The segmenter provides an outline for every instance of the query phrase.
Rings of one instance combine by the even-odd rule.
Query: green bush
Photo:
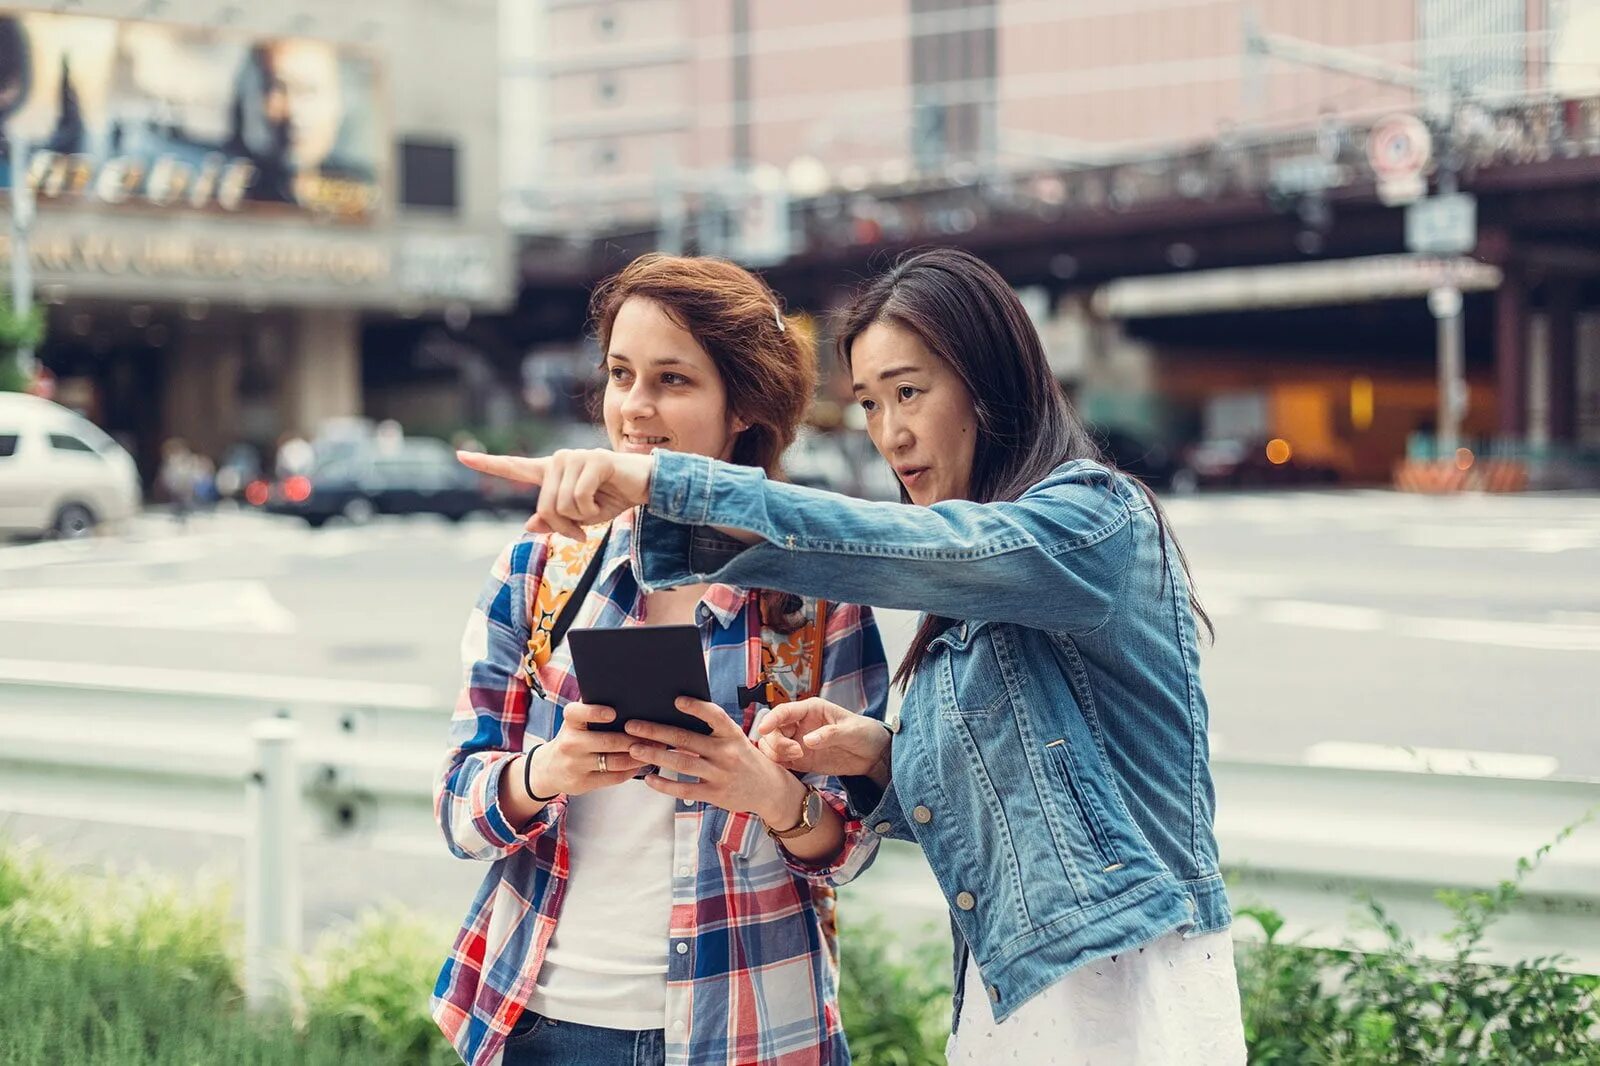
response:
[[[36,348],[44,342],[46,318],[41,307],[34,307],[28,315],[18,315],[8,296],[0,295],[0,391],[22,391],[28,384],[24,373],[17,363],[16,352],[22,347]]]
[[[1560,956],[1527,960],[1507,968],[1482,962],[1487,931],[1521,895],[1523,881],[1556,845],[1576,831],[1574,824],[1530,857],[1518,861],[1514,875],[1491,891],[1437,893],[1456,921],[1443,938],[1450,949],[1442,959],[1420,959],[1413,940],[1375,901],[1366,901],[1370,917],[1386,940],[1384,951],[1320,951],[1278,941],[1283,919],[1267,908],[1242,908],[1240,914],[1259,923],[1266,936],[1263,944],[1241,947],[1238,965],[1247,1039],[1254,1064],[1361,1064],[1365,1066],[1409,1066],[1413,1064],[1460,1064],[1597,1066],[1600,1052],[1600,976],[1563,972]]]
[[[88,877],[65,875],[28,850],[0,842],[0,1004],[0,1066],[69,1063],[86,1066],[291,1066],[356,1063],[449,1066],[457,1060],[427,1015],[427,998],[448,943],[447,930],[387,907],[319,940],[302,967],[303,1005],[298,1018],[251,1016],[243,1007],[236,948],[240,941],[223,887],[207,885],[199,892],[147,874]],[[1456,917],[1447,958],[1420,960],[1405,932],[1374,904],[1368,908],[1387,941],[1384,952],[1324,951],[1281,941],[1282,919],[1267,908],[1240,908],[1240,919],[1260,924],[1265,942],[1242,945],[1237,959],[1250,1060],[1258,1066],[1399,1066],[1448,1064],[1600,1066],[1596,1029],[1600,977],[1563,973],[1550,958],[1500,968],[1482,963],[1484,933],[1520,895],[1522,881],[1548,853],[1548,846],[1518,865],[1516,874],[1492,892],[1440,894]],[[840,1004],[854,1058],[862,1066],[936,1066],[942,1062],[949,1015],[949,958],[942,936],[907,945],[874,923],[850,924],[845,913]]]
[[[102,877],[69,876],[53,869],[26,848],[0,845],[0,1001],[11,1006],[0,1012],[0,1066],[71,1063],[75,1066],[192,1066],[196,1063],[263,1066],[342,1066],[347,1063],[453,1063],[456,1059],[426,1014],[427,994],[444,949],[415,922],[386,912],[373,915],[351,931],[323,939],[308,962],[304,1018],[298,1026],[287,1017],[254,1017],[244,1010],[236,949],[241,936],[229,916],[229,894],[220,886],[184,886],[147,874],[109,873]]]
[[[333,1034],[346,1044],[384,1047],[393,1062],[448,1065],[460,1061],[429,1015],[429,997],[451,940],[446,931],[390,905],[364,914],[352,927],[324,935],[304,969],[307,1024],[309,1031]]]
[[[949,1029],[951,995],[949,950],[946,941],[927,938],[908,948],[894,941],[878,922],[869,921],[860,925],[848,924],[848,911],[842,918],[840,1008],[854,1062],[862,1066],[941,1066],[945,1061],[944,1048]]]

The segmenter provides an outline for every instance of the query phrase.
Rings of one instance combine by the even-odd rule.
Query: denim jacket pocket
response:
[[[983,718],[1010,707],[1009,682],[1001,666],[992,623],[960,621],[934,639],[930,647],[939,657],[938,669],[944,672],[949,691],[955,695],[949,709],[959,718]]]
[[[1114,872],[1124,866],[1113,843],[1113,838],[1107,829],[1108,821],[1092,790],[1085,785],[1068,743],[1064,740],[1055,740],[1045,746],[1053,758],[1075,817],[1083,829],[1103,872]]]

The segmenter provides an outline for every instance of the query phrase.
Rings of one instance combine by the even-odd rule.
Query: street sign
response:
[[[1405,220],[1405,238],[1408,251],[1427,254],[1450,255],[1471,253],[1477,244],[1476,198],[1472,194],[1455,193],[1420,200],[1407,206]]]
[[[1349,181],[1349,168],[1316,156],[1297,156],[1277,161],[1271,164],[1268,181],[1270,189],[1279,195],[1288,196],[1324,191],[1342,186]]]
[[[1431,159],[1432,143],[1427,126],[1413,114],[1399,113],[1385,118],[1373,126],[1368,136],[1368,157],[1377,181],[1377,192],[1380,202],[1392,206],[1409,203],[1421,197],[1426,191],[1424,172]]]

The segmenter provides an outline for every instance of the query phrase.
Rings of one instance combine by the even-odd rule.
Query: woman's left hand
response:
[[[684,697],[676,702],[677,709],[708,724],[713,732],[708,736],[675,727],[637,720],[626,722],[625,731],[637,739],[629,754],[636,761],[700,779],[696,783],[676,782],[653,774],[645,782],[655,790],[687,801],[706,802],[732,812],[751,812],[778,830],[788,829],[796,822],[804,786],[794,775],[768,759],[722,708],[715,704]]]

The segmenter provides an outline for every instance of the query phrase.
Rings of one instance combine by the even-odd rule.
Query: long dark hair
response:
[[[1014,501],[1067,460],[1090,460],[1110,466],[1095,440],[1067,402],[1049,366],[1043,344],[1023,305],[1000,274],[981,260],[959,249],[935,248],[910,254],[861,290],[842,315],[836,341],[839,358],[848,368],[854,343],[873,324],[887,321],[908,330],[959,375],[973,401],[979,430],[968,497],[978,503]],[[931,615],[921,625],[893,680],[903,688],[923,660],[931,641],[955,622]],[[1165,567],[1168,532],[1164,515],[1149,488],[1140,483],[1155,512]],[[1211,636],[1215,634],[1210,619],[1191,591],[1188,604]],[[1187,580],[1188,562],[1173,539]]]

